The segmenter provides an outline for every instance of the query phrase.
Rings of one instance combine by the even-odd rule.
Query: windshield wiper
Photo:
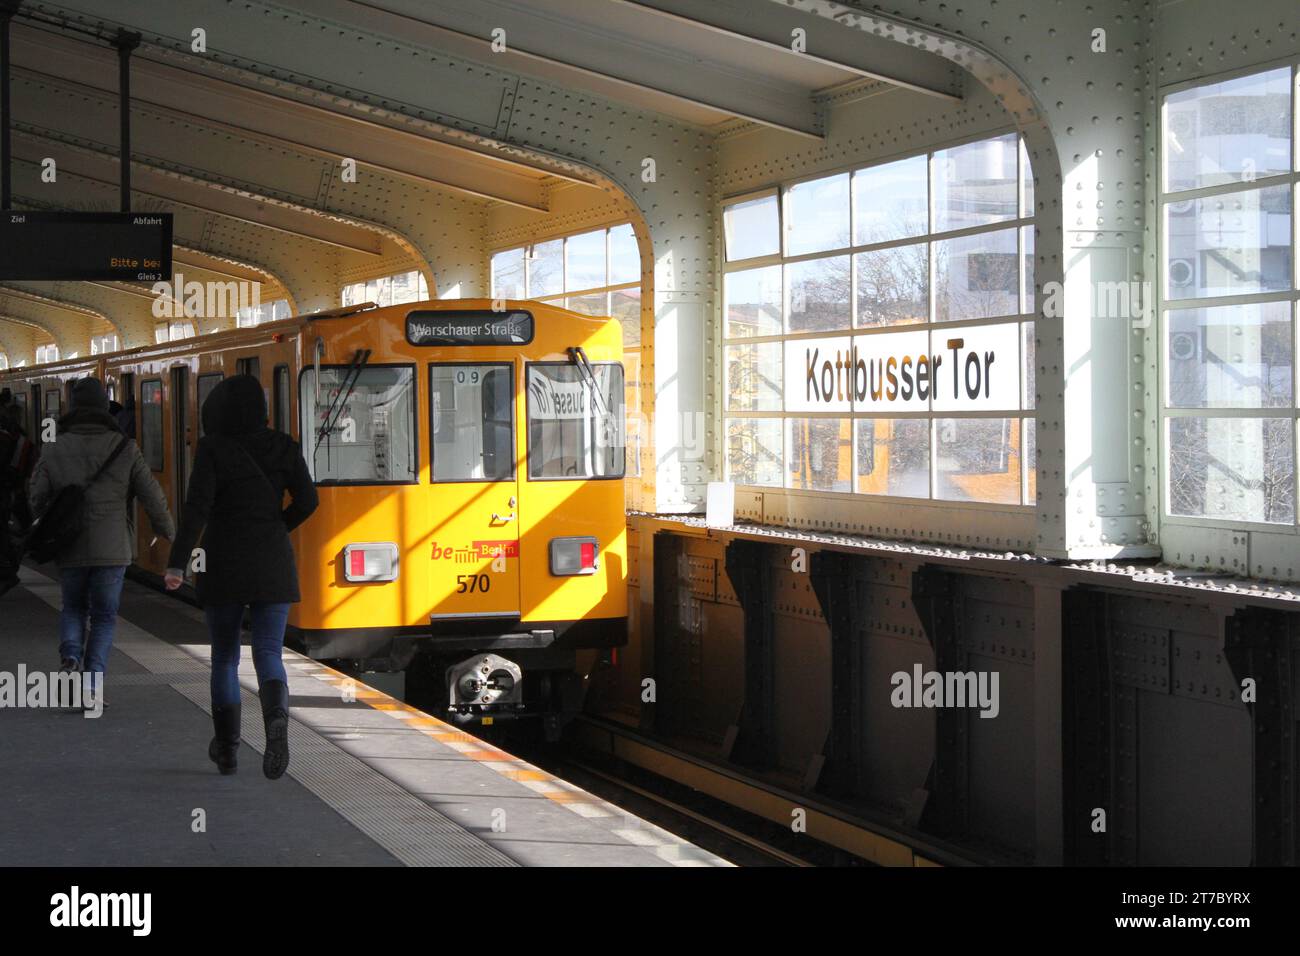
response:
[[[321,444],[335,428],[355,388],[362,370],[372,353],[370,349],[362,350],[358,349],[346,371],[343,383],[329,407],[324,420],[317,434],[313,450],[313,466]]]
[[[579,368],[580,372],[584,375],[592,390],[595,402],[598,406],[599,413],[603,416],[607,416],[609,412],[600,389],[597,383],[593,368],[584,350],[580,345],[566,349],[571,361]]]

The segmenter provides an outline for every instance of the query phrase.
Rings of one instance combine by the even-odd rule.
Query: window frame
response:
[[[1157,87],[1156,94],[1156,196],[1155,259],[1159,273],[1154,285],[1155,335],[1151,347],[1156,348],[1157,410],[1155,433],[1158,475],[1157,525],[1300,536],[1300,311],[1300,56],[1292,55]],[[1290,172],[1168,192],[1166,169],[1166,100],[1174,94],[1283,69],[1290,68]],[[1168,238],[1166,234],[1166,208],[1168,204],[1264,190],[1282,185],[1291,191],[1291,286],[1289,290],[1181,299],[1170,298],[1166,291]],[[1168,398],[1171,381],[1168,344],[1169,312],[1289,302],[1292,352],[1292,397],[1290,406],[1229,407],[1172,407]],[[1178,418],[1241,420],[1290,419],[1293,521],[1286,523],[1172,513],[1171,508],[1171,422]]]
[[[162,472],[166,470],[165,446],[166,440],[165,413],[165,398],[162,377],[142,379],[139,384],[140,392],[138,402],[140,421],[138,443],[145,461],[152,472]],[[148,432],[145,418],[146,408],[151,404],[144,400],[145,388],[152,385],[157,385],[159,400],[157,404],[159,419],[159,439],[157,453],[159,463],[155,466],[151,456],[153,444],[147,440]]]
[[[723,429],[719,456],[724,480],[733,481],[729,453],[728,423],[740,419],[773,419],[781,424],[781,483],[756,485],[737,483],[737,487],[792,496],[834,496],[875,503],[1034,513],[1037,506],[1036,463],[1029,460],[1029,432],[1036,427],[1036,401],[1028,386],[1030,372],[1026,345],[1026,328],[1036,330],[1039,317],[1033,282],[1026,282],[1027,239],[1037,227],[1036,194],[1029,203],[1026,186],[1033,181],[1032,165],[1023,133],[1014,126],[1003,126],[916,149],[906,150],[862,162],[843,164],[787,179],[770,186],[723,196],[717,204],[716,223],[719,236],[725,236],[725,211],[730,205],[776,194],[780,252],[736,260],[726,259],[725,239],[719,250],[720,275],[718,358],[722,371],[717,410]],[[914,331],[925,332],[933,350],[933,334],[991,325],[1017,326],[1017,408],[993,410],[934,409],[882,413],[878,410],[789,411],[784,391],[784,343],[820,339],[842,339],[847,344],[860,337]],[[935,228],[935,155],[942,151],[1010,135],[1016,138],[1015,217],[936,233]],[[1019,492],[1014,502],[944,498],[938,495],[937,424],[941,419],[1019,419]],[[1014,230],[1017,283],[1017,312],[985,317],[942,320],[936,319],[936,245],[950,240]],[[930,424],[928,497],[858,492],[857,420],[926,419]],[[857,202],[853,173],[887,165],[918,156],[926,157],[927,231],[915,236],[872,243],[856,243]],[[858,255],[924,244],[927,250],[927,317],[925,321],[873,326],[858,326]],[[785,255],[788,243],[786,192],[795,185],[849,173],[849,245],[791,256]],[[786,275],[787,265],[846,257],[849,263],[848,324],[842,329],[788,331],[791,291]],[[848,490],[838,491],[796,486],[791,481],[792,444],[789,421],[804,419],[843,419],[850,422]],[[781,333],[739,337],[727,336],[726,275],[775,266],[781,270]],[[730,378],[728,347],[777,343],[782,360],[782,400],[780,409],[729,410]],[[1031,446],[1037,455],[1036,435]]]
[[[429,484],[484,484],[517,483],[519,468],[517,414],[517,397],[518,385],[516,378],[518,367],[516,362],[508,360],[499,361],[431,361],[427,363],[427,377],[428,394],[426,402],[429,440]],[[509,369],[511,422],[510,426],[511,468],[509,477],[487,479],[434,478],[434,466],[436,455],[433,398],[433,369],[442,368],[484,367]]]
[[[624,440],[622,444],[621,466],[617,475],[567,476],[533,476],[531,470],[532,443],[531,438],[531,395],[528,386],[528,373],[534,367],[555,367],[578,368],[572,361],[546,360],[524,362],[523,377],[523,388],[525,395],[525,480],[538,482],[623,481],[627,476],[628,448],[626,438],[626,421],[623,422],[623,434]],[[594,361],[590,363],[592,369],[603,366],[617,367],[622,378],[620,393],[626,389],[626,371],[622,362],[606,361]]]
[[[322,481],[312,475],[313,484],[319,487],[363,487],[408,486],[420,484],[421,464],[418,426],[419,418],[417,407],[419,399],[418,363],[408,362],[367,362],[362,369],[381,368],[404,368],[410,370],[412,385],[412,456],[414,464],[414,477],[408,481],[395,479],[379,480],[330,479]],[[305,442],[300,441],[303,436],[301,414],[308,404],[299,401],[299,413],[300,443],[310,474],[313,462],[306,458]],[[297,394],[301,397],[303,379],[308,372],[315,372],[316,366],[309,364],[300,369],[296,384]],[[322,371],[331,368],[346,371],[350,366],[345,363],[322,363],[319,367]],[[310,433],[314,437],[314,428]]]

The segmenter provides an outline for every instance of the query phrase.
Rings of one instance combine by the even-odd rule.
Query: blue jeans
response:
[[[231,706],[239,702],[238,666],[240,658],[241,626],[245,605],[224,604],[205,607],[205,612],[211,639],[211,669],[210,688],[213,708]],[[281,657],[289,607],[289,603],[258,603],[249,605],[251,620],[251,640],[254,665],[260,687],[270,680],[288,681]]]
[[[61,569],[62,606],[60,620],[60,658],[82,661],[82,670],[103,673],[106,669],[107,658],[112,645],[126,566],[110,567],[73,567]]]

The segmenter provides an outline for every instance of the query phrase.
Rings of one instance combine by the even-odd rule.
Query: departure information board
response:
[[[524,309],[499,312],[484,310],[415,310],[408,313],[406,319],[406,338],[410,344],[418,346],[465,346],[522,345],[532,341],[534,333],[534,320],[532,314]]]
[[[0,213],[0,280],[74,280],[169,281],[172,276],[172,214],[28,211],[5,210]]]

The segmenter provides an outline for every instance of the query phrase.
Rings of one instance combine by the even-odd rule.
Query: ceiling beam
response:
[[[132,192],[137,195],[266,228],[376,257],[383,255],[383,237],[377,231],[350,224],[332,216],[264,197],[250,196],[225,186],[133,161],[132,166]],[[14,130],[14,159],[39,165],[44,150],[31,150],[30,144],[58,144],[64,150],[59,159],[61,171],[99,185],[116,187],[118,180],[118,159],[116,154],[66,142],[56,131],[19,127]]]
[[[624,6],[638,8],[654,15],[706,29],[724,37],[741,40],[767,50],[805,58],[914,91],[954,101],[962,100],[962,74],[940,56],[906,46],[894,40],[855,30],[847,30],[829,20],[798,11],[776,2],[757,3],[723,0],[609,0]],[[807,42],[804,53],[792,50],[793,30],[802,28]]]
[[[172,65],[140,58],[132,66],[132,102],[174,118],[279,144],[304,153],[336,161],[345,155],[357,163],[421,185],[540,212],[547,211],[544,172],[366,119],[246,87]],[[20,72],[61,84],[72,82],[110,97],[115,93],[116,58],[96,47],[28,28],[15,32],[13,59]],[[47,72],[57,62],[58,76]]]
[[[418,42],[455,53],[503,64],[507,68],[531,73],[530,66],[541,65],[620,89],[643,92],[720,114],[719,120],[731,115],[814,139],[822,139],[818,111],[808,91],[769,81],[758,68],[748,76],[718,69],[646,44],[644,37],[638,37],[634,55],[629,55],[629,42],[612,42],[576,22],[560,29],[552,18],[513,5],[505,16],[485,0],[476,0],[469,16],[486,26],[480,33],[463,29],[465,11],[447,2],[423,5],[417,15],[364,0],[311,0],[311,12],[322,16],[343,17],[355,27],[389,35],[406,35],[415,28],[421,32]],[[508,23],[508,44],[502,52],[493,52],[490,27],[503,19]]]

